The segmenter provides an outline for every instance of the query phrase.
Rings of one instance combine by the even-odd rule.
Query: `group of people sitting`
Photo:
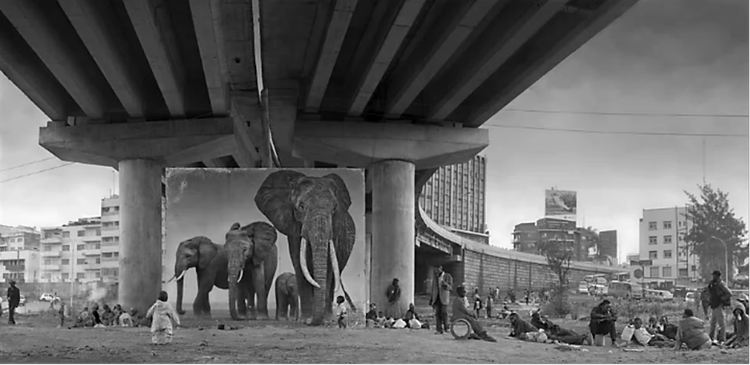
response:
[[[140,325],[144,325],[143,320],[145,319],[139,317],[136,309],[131,308],[129,312],[124,311],[119,303],[112,309],[105,303],[100,310],[99,304],[94,303],[91,308],[85,306],[82,311],[78,313],[75,324],[71,328],[93,327],[98,328],[109,326],[136,327]],[[60,327],[64,326],[64,316],[62,314]]]
[[[413,303],[410,303],[408,309],[404,315],[396,318],[392,316],[388,316],[382,311],[378,311],[376,303],[371,303],[369,309],[370,309],[366,314],[366,327],[373,328],[388,328],[401,329],[403,328],[418,329],[424,328],[429,330],[429,324],[421,320],[415,308]]]

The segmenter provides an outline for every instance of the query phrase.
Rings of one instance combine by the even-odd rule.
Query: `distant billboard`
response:
[[[561,219],[571,221],[576,221],[577,203],[577,197],[576,192],[572,191],[556,190],[545,190],[545,216],[550,218]]]

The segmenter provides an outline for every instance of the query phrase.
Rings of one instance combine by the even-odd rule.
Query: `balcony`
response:
[[[58,264],[52,264],[48,265],[42,265],[41,267],[42,271],[59,271],[62,269],[62,265]]]
[[[91,262],[93,263],[88,263],[84,265],[83,266],[84,270],[100,270],[102,265],[99,263]]]
[[[5,271],[14,272],[24,272],[25,270],[25,265],[4,265]]]
[[[42,251],[41,254],[42,257],[60,257],[61,255],[61,251]]]
[[[119,257],[102,257],[101,260],[102,263],[107,262],[119,262]]]
[[[93,249],[87,249],[82,251],[83,255],[86,256],[99,256],[101,250],[99,249],[95,249],[91,248]]]
[[[45,238],[41,239],[41,243],[44,244],[61,244],[62,242],[62,237],[60,236],[52,236],[54,237]]]

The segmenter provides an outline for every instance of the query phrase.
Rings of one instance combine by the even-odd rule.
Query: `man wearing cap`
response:
[[[721,279],[721,273],[719,270],[715,270],[712,274],[712,280],[708,283],[709,300],[709,304],[712,311],[710,323],[709,337],[713,340],[718,340],[720,343],[725,341],[725,330],[724,307],[731,305],[731,293],[724,283]],[[714,335],[718,323],[718,331],[715,338]]]
[[[14,319],[15,309],[19,306],[20,302],[20,290],[16,286],[15,280],[10,280],[10,286],[7,291],[7,299],[9,303],[9,319],[8,323],[14,325],[16,324]]]

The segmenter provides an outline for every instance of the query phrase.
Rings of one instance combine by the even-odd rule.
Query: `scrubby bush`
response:
[[[568,299],[567,291],[563,290],[554,290],[551,296],[549,302],[541,309],[545,314],[553,316],[565,317],[566,315],[571,314],[572,307]]]

